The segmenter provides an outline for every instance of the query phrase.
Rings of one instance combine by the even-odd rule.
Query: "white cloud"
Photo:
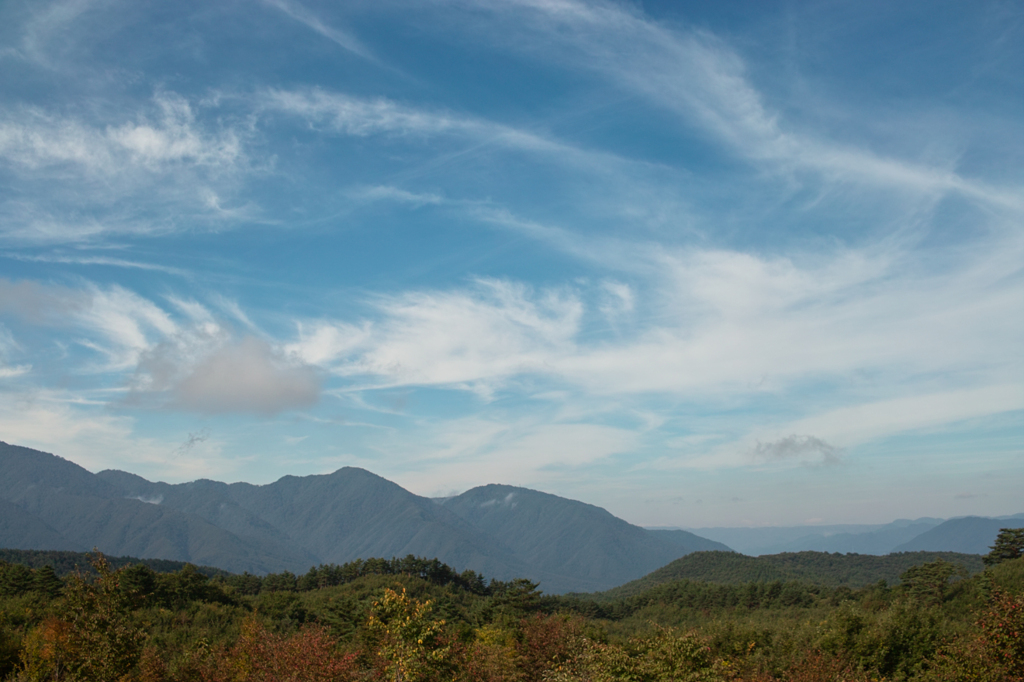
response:
[[[299,339],[285,346],[286,353],[293,355],[304,362],[315,365],[328,366],[343,357],[364,346],[370,336],[370,327],[367,323],[359,327],[345,323],[331,323],[322,321],[311,324],[299,323],[298,328]]]
[[[90,11],[100,6],[108,4],[108,0],[61,0],[48,3],[34,3],[32,16],[25,26],[21,42],[21,49],[15,51],[20,55],[28,58],[48,68],[55,68],[56,64],[53,53],[63,51],[73,39],[73,32],[68,29]]]
[[[168,295],[168,301],[185,319],[180,321],[149,300],[119,286],[102,288],[89,284],[80,290],[27,282],[13,283],[0,279],[0,313],[9,312],[30,323],[66,327],[85,334],[77,343],[99,353],[104,362],[75,368],[80,371],[122,374],[130,379],[129,403],[209,413],[241,412],[268,415],[314,404],[320,397],[320,379],[315,370],[298,354],[277,348],[253,334],[238,339],[206,307],[196,301]]]
[[[89,305],[79,310],[75,316],[77,323],[105,337],[107,345],[94,347],[108,354],[108,363],[100,369],[104,371],[129,369],[137,363],[141,353],[151,345],[150,336],[154,334],[160,336],[175,334],[179,327],[166,312],[151,302],[128,290],[118,286],[103,289],[93,286],[89,288]]]
[[[604,281],[601,285],[604,291],[604,299],[600,306],[601,311],[607,317],[615,319],[633,311],[635,306],[635,295],[633,289],[628,284],[612,281]]]
[[[220,194],[234,192],[240,175],[253,169],[243,149],[243,138],[250,133],[244,127],[221,122],[214,126],[200,122],[193,104],[172,92],[159,92],[151,103],[126,116],[119,109],[116,120],[91,120],[34,107],[0,107],[0,167],[10,171],[12,193],[0,205],[0,236],[11,242],[67,242],[94,240],[106,233],[158,233],[176,230],[184,217],[192,218],[190,227],[211,222],[219,225],[255,216],[252,206],[226,208]],[[94,259],[94,263],[151,269],[159,268],[125,261]]]
[[[449,111],[404,105],[385,98],[368,99],[316,88],[307,90],[269,90],[262,96],[261,105],[265,110],[285,113],[303,118],[313,124],[326,127],[342,134],[357,136],[381,135],[418,136],[458,135],[501,146],[544,152],[574,152],[574,148],[535,133],[515,128],[491,121]]]
[[[262,111],[283,113],[303,119],[319,131],[359,137],[384,136],[407,141],[424,142],[441,137],[463,143],[458,155],[496,149],[540,155],[581,172],[610,178],[609,189],[619,187],[623,196],[639,193],[648,194],[652,188],[637,180],[654,169],[671,173],[666,167],[572,144],[539,130],[531,130],[456,111],[400,103],[386,98],[365,98],[317,88],[298,90],[268,90],[257,98],[257,105]],[[429,204],[449,203],[437,194],[411,192],[394,187],[378,186],[355,190],[353,194],[359,198]]]
[[[142,115],[139,121],[104,127],[89,124],[77,119],[52,114],[37,108],[4,111],[0,120],[0,157],[13,165],[35,170],[71,165],[80,167],[87,172],[121,177],[141,169],[153,171],[180,163],[198,166],[230,168],[242,159],[241,144],[235,131],[229,129],[213,135],[198,128],[192,107],[187,100],[172,93],[160,93],[153,99],[158,116],[155,122]]]
[[[480,280],[475,291],[457,292],[418,292],[379,300],[378,308],[383,317],[372,325],[370,336],[357,358],[336,367],[335,371],[348,375],[368,374],[384,377],[390,382],[403,384],[444,385],[492,381],[522,373],[545,372],[544,364],[552,355],[568,352],[572,347],[572,338],[578,330],[583,309],[582,303],[573,294],[554,291],[543,292],[536,296],[525,286],[504,281]]]
[[[732,395],[781,390],[810,378],[835,380],[862,371],[883,373],[889,386],[938,372],[971,374],[977,382],[1011,371],[1024,324],[1014,312],[1024,306],[1024,295],[1014,283],[1016,245],[1004,241],[990,245],[1000,256],[981,251],[951,272],[931,273],[898,252],[841,250],[831,255],[818,254],[804,262],[723,250],[651,251],[647,256],[649,278],[639,305],[632,288],[612,287],[617,307],[634,310],[639,322],[617,341],[587,341],[586,305],[577,293],[532,294],[519,284],[492,282],[477,290],[411,293],[379,302],[380,317],[362,326],[323,323],[303,331],[291,350],[310,362],[327,364],[343,376],[376,375],[390,384],[474,385],[523,374],[537,374],[582,387],[598,395],[652,393]],[[609,299],[599,297],[598,309],[608,314]],[[600,296],[610,296],[607,282],[599,287]]]

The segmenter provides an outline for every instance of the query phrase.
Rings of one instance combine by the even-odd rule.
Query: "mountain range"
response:
[[[899,520],[890,524],[775,528],[644,529],[619,519],[600,507],[525,488],[488,484],[449,498],[434,499],[418,496],[364,469],[346,467],[326,475],[286,476],[267,486],[202,480],[179,484],[155,483],[125,471],[107,470],[95,474],[58,456],[0,442],[0,548],[87,551],[95,547],[108,554],[190,562],[238,573],[304,572],[321,563],[339,564],[361,558],[419,556],[438,559],[460,571],[469,569],[494,579],[530,578],[548,593],[604,591],[637,579],[695,551],[737,551],[754,556],[807,551],[876,554],[922,551],[986,554],[1000,528],[1024,526],[1024,513],[1009,517]]]
[[[269,485],[229,484],[206,480],[180,484],[155,483],[128,472],[109,470],[94,474],[58,456],[0,442],[0,546],[15,549],[58,549],[84,551],[95,547],[106,553],[192,562],[235,572],[303,572],[320,563],[342,563],[359,558],[415,555],[438,559],[460,570],[472,569],[490,578],[507,579],[522,577],[536,580],[546,593],[600,591],[636,579],[689,552],[730,548],[685,531],[658,532],[632,525],[595,506],[528,489],[496,485],[481,486],[449,499],[434,500],[416,495],[366,470],[346,467],[327,475],[287,476]]]

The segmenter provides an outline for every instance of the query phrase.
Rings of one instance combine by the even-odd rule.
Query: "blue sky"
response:
[[[423,495],[444,495],[492,482],[522,485],[598,504],[636,524],[688,526],[879,522],[905,517],[1019,513],[1024,459],[1024,10],[1018,2],[580,2],[575,0],[259,1],[144,3],[116,0],[8,1],[0,5],[0,439],[60,454],[90,469],[121,468],[153,479],[269,482],[283,475],[325,473],[345,465],[364,467]]]

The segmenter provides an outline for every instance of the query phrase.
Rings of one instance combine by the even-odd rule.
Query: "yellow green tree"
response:
[[[452,646],[445,636],[445,621],[431,619],[432,604],[429,600],[422,602],[409,596],[403,587],[400,592],[389,588],[384,590],[383,596],[374,602],[365,627],[367,648],[373,653],[376,668],[384,678],[393,682],[416,682],[420,680],[437,680],[454,678]]]

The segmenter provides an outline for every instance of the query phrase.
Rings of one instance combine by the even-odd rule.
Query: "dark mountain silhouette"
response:
[[[229,484],[206,480],[180,484],[155,483],[130,473],[110,470],[94,474],[60,457],[0,442],[0,546],[13,548],[81,550],[95,547],[108,554],[193,562],[236,572],[302,572],[319,563],[342,563],[360,558],[415,555],[436,558],[460,570],[471,569],[486,576],[506,580],[522,576],[537,581],[547,593],[601,590],[640,576],[693,550],[725,547],[686,532],[658,533],[633,526],[592,505],[520,488],[486,485],[440,503],[411,493],[393,483],[362,469],[344,468],[327,475],[283,478],[269,485]],[[487,505],[488,499],[505,499],[512,493],[515,505]]]
[[[23,524],[33,523],[37,527],[46,526],[51,530],[27,548],[22,525],[8,530],[0,537],[0,544],[9,548],[82,550],[96,547],[105,553],[177,560],[216,566],[231,571],[264,572],[281,569],[244,540],[197,516],[127,497],[117,486],[73,463],[53,455],[0,442],[0,499],[19,509]]]
[[[1015,528],[1024,527],[1024,513],[1008,517],[996,518],[988,518],[972,516],[950,519],[905,543],[897,547],[895,551],[951,551],[975,554],[988,554],[1001,528]]]

